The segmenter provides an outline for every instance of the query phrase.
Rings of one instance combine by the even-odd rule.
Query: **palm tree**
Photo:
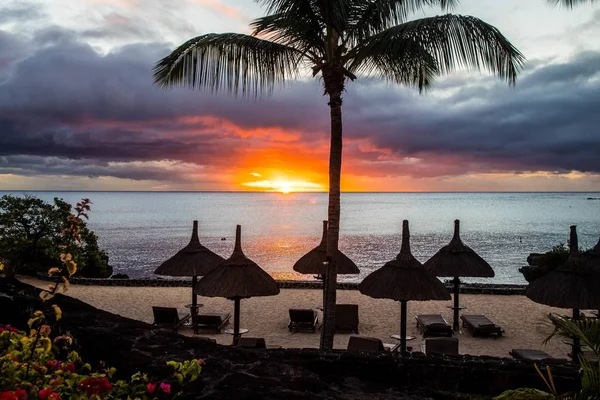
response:
[[[558,5],[564,6],[568,8],[573,8],[573,7],[589,3],[592,4],[596,3],[600,3],[600,0],[546,0],[548,3],[555,6]]]
[[[256,0],[266,7],[267,15],[251,22],[252,34],[216,33],[201,35],[186,42],[156,64],[154,71],[155,82],[162,87],[184,86],[217,92],[221,91],[253,97],[268,93],[306,71],[312,71],[312,77],[321,76],[330,111],[330,140],[327,254],[331,254],[338,249],[340,210],[340,181],[342,158],[342,94],[348,80],[353,81],[359,76],[375,75],[397,84],[416,87],[421,91],[427,88],[436,77],[462,67],[486,70],[513,84],[524,61],[523,55],[494,27],[475,17],[449,14],[414,20],[406,19],[410,14],[430,6],[439,6],[444,11],[456,6],[460,0]],[[337,273],[335,264],[329,262],[324,283],[325,297],[321,349],[333,348]]]

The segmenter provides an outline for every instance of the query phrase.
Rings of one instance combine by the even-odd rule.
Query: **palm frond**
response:
[[[224,90],[236,95],[240,92],[244,95],[258,95],[271,92],[275,86],[280,86],[297,74],[299,65],[302,60],[302,53],[292,47],[247,35],[232,33],[208,34],[191,39],[176,49],[169,55],[158,62],[154,68],[154,80],[157,85],[163,87],[183,86],[209,90],[214,92]]]
[[[348,29],[348,24],[350,20],[350,11],[353,0],[255,0],[260,4],[266,7],[266,14],[285,14],[291,17],[308,16],[307,10],[311,10],[310,14],[320,22],[324,33],[327,26],[331,27],[340,35]]]
[[[406,21],[408,16],[426,7],[439,7],[445,11],[452,9],[459,3],[459,0],[353,0],[350,15],[350,20],[347,35],[347,40],[349,43],[356,42],[369,36],[391,27],[402,23]]]
[[[440,73],[446,73],[459,68],[474,68],[479,70],[483,68],[514,85],[518,71],[522,68],[525,58],[496,28],[475,17],[447,14],[447,15],[425,18],[404,23],[373,35],[358,44],[355,51],[350,53],[349,57],[365,58],[369,53],[390,54],[401,54],[404,49],[417,43],[427,51],[436,60]]]
[[[581,354],[579,359],[582,369],[581,392],[579,398],[584,399],[598,399],[600,396],[600,361],[593,361],[588,359]]]
[[[407,39],[403,47],[389,48],[385,52],[371,51],[361,51],[358,49],[357,55],[349,62],[348,70],[355,74],[376,75],[383,79],[402,85],[418,87],[419,91],[426,89],[440,73],[436,59],[423,47],[417,42]]]
[[[555,6],[559,5],[563,6],[567,8],[573,8],[577,6],[590,3],[588,4],[600,3],[600,0],[546,0],[550,5]]]
[[[275,14],[255,19],[250,25],[253,30],[252,35],[260,37],[270,41],[293,47],[306,54],[311,54],[314,63],[318,63],[322,58],[325,51],[325,40],[322,27],[320,22],[315,15],[309,11],[299,15],[279,14]]]
[[[576,337],[580,339],[581,343],[591,349],[596,355],[600,356],[600,320],[597,318],[585,318],[577,320],[572,320],[553,314],[549,314],[549,318],[554,326],[554,330],[549,337],[545,339],[544,343],[547,343],[553,336]]]

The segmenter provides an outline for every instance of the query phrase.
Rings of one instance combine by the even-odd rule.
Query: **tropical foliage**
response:
[[[48,270],[49,275],[58,278],[55,284],[49,286],[49,290],[39,293],[47,312],[36,310],[28,322],[29,330],[28,334],[10,326],[0,326],[0,400],[24,400],[28,399],[59,400],[63,399],[82,400],[121,399],[169,399],[177,397],[179,385],[196,380],[201,372],[203,361],[195,359],[182,362],[171,361],[166,364],[173,369],[172,377],[161,381],[153,380],[146,374],[136,373],[127,380],[114,380],[116,368],[103,368],[94,371],[89,363],[84,363],[76,351],[72,349],[74,341],[70,335],[59,335],[52,338],[52,328],[62,317],[62,310],[55,304],[48,303],[62,285],[65,292],[68,288],[70,276],[77,272],[78,266],[72,255],[83,245],[82,234],[86,226],[83,218],[88,219],[88,214],[91,210],[91,201],[85,198],[74,207],[76,214],[72,215],[70,210],[57,237],[58,249],[60,263]]]
[[[415,87],[421,91],[429,87],[438,76],[460,68],[483,69],[513,84],[524,61],[522,54],[494,27],[475,17],[449,14],[409,21],[410,15],[427,7],[440,7],[444,12],[457,5],[457,0],[261,0],[268,14],[251,22],[252,33],[248,35],[235,33],[209,33],[189,40],[157,63],[154,73],[156,83],[163,87],[183,86],[216,92],[221,91],[253,97],[268,93],[304,72],[311,71],[313,77],[321,76],[330,111],[330,139],[327,253],[330,257],[338,248],[340,212],[340,187],[342,152],[342,94],[349,80],[353,81],[360,76],[377,76],[397,84]],[[332,259],[328,257],[328,269],[325,279],[325,298],[321,348],[333,348],[337,271]]]
[[[29,196],[21,197],[6,195],[0,198],[0,257],[6,273],[11,274],[17,273],[32,274],[46,271],[50,268],[64,263],[61,257],[66,246],[73,246],[70,255],[70,261],[76,265],[81,275],[88,276],[107,276],[111,275],[111,269],[108,265],[108,254],[99,248],[96,235],[88,228],[86,222],[79,217],[76,228],[77,241],[67,228],[75,221],[71,205],[63,200],[55,198],[53,203],[48,203],[38,198]]]
[[[564,6],[568,8],[573,8],[573,7],[585,4],[591,4],[600,3],[600,0],[547,0],[548,3],[552,5],[559,5]]]
[[[31,329],[29,335],[10,326],[0,326],[0,400],[45,399],[51,400],[70,399],[88,400],[111,399],[167,399],[174,398],[182,384],[196,380],[202,369],[203,360],[191,360],[183,362],[167,362],[173,371],[168,379],[159,381],[151,379],[147,374],[136,373],[128,379],[115,379],[116,368],[102,368],[94,370],[90,364],[84,362],[76,351],[69,350],[74,340],[68,336],[51,337],[51,327],[45,323],[45,317],[40,311],[30,322],[32,328],[37,328],[38,324],[42,329]]]
[[[553,380],[550,367],[546,367],[546,373],[542,372],[536,364],[535,367],[548,390],[547,392],[526,388],[507,391],[494,400],[509,400],[530,399],[534,400],[557,399],[589,400],[600,399],[600,318],[585,318],[578,320],[568,319],[558,315],[549,314],[549,318],[554,326],[554,330],[544,343],[556,336],[579,339],[585,351],[579,354],[579,362],[582,372],[581,389],[575,392],[560,394]]]

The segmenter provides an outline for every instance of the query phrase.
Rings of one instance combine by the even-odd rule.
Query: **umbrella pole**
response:
[[[401,310],[400,333],[400,338],[401,336],[400,345],[400,353],[405,355],[406,351],[406,337],[407,315],[407,302],[406,300],[402,300],[400,301],[401,305]]]
[[[197,300],[197,296],[195,292],[195,288],[197,284],[197,277],[195,274],[192,278],[192,304],[191,311],[192,315],[197,315],[198,313]]]
[[[456,332],[460,331],[459,330],[459,298],[460,282],[459,277],[455,277],[453,281],[454,285],[454,299],[453,316],[453,330]]]
[[[579,338],[574,336],[572,339],[573,339],[572,348],[572,357],[573,361],[575,364],[579,364],[580,341],[580,339]],[[572,319],[575,321],[580,319],[580,310],[578,309],[573,309],[573,314]]]
[[[239,334],[240,328],[240,299],[241,298],[238,297],[234,298],[234,328],[233,345],[237,345],[238,342],[241,335]]]

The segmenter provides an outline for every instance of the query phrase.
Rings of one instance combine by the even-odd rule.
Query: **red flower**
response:
[[[4,332],[5,331],[9,331],[14,333],[18,333],[20,331],[10,325],[3,325],[5,326],[0,326],[0,333]],[[13,393],[11,392],[0,392],[0,396],[1,395],[5,393]]]
[[[51,370],[58,369],[61,365],[61,361],[57,360],[51,360],[46,363],[46,367],[49,369],[53,369]]]
[[[60,396],[55,392],[54,392],[52,388],[46,388],[48,389],[43,389],[38,392],[40,399],[45,400],[61,400]]]
[[[150,383],[146,385],[146,390],[148,390],[148,393],[154,393],[155,389],[156,391],[156,385],[154,383]]]
[[[74,373],[75,371],[75,365],[72,363],[63,363],[62,366],[61,370],[65,372],[69,372]]]
[[[98,378],[89,378],[81,381],[78,389],[86,391],[87,395],[90,396],[94,394],[100,394],[108,392],[112,390],[112,386],[106,377],[102,377]]]
[[[19,400],[26,400],[27,398],[27,392],[23,389],[16,389],[15,391],[15,395],[17,396]]]
[[[8,391],[6,392],[0,392],[0,400],[20,400],[15,393]]]
[[[170,394],[171,386],[170,384],[165,383],[161,383],[160,386],[160,388],[164,393],[169,394]]]

